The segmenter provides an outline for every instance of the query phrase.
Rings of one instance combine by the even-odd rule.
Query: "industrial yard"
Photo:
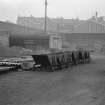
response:
[[[3,74],[0,75],[0,105],[104,105],[105,101],[105,63],[104,65],[105,60],[105,56],[101,55],[92,55],[92,58],[91,63],[83,65],[79,65],[68,68],[61,71],[51,72],[43,72],[31,71],[15,72],[11,72]]]
[[[81,0],[77,1],[75,0],[71,1],[59,0],[22,0],[1,0],[0,3],[0,66],[0,105],[105,105],[105,17],[104,0],[100,2],[99,0],[87,1]]]

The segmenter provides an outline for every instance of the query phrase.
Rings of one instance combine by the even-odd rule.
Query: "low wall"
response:
[[[61,34],[64,38],[70,45],[70,46],[75,47],[80,46],[93,49],[97,49],[100,50],[104,45],[105,47],[105,33],[64,33],[62,34]]]

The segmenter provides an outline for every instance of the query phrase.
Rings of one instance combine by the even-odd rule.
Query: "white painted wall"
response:
[[[60,36],[56,35],[52,35],[51,34],[50,38],[49,42],[50,40],[49,44],[49,48],[54,49],[56,49],[61,50],[62,48],[62,38]]]

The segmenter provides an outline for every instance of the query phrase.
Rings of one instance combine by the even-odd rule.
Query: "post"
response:
[[[45,0],[45,17],[44,30],[45,34],[47,31],[47,7],[48,3],[47,5],[47,0]]]

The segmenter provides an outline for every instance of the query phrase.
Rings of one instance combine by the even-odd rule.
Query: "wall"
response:
[[[61,50],[62,48],[62,40],[61,36],[56,35],[52,35],[51,37],[50,35],[50,41],[49,39],[50,43],[49,41],[49,47],[52,49],[57,49]]]
[[[9,45],[9,36],[8,32],[0,31],[0,44],[5,47],[8,47]]]
[[[47,49],[49,48],[49,37],[47,36],[41,36],[31,35],[25,36],[15,35],[11,35],[9,38],[9,43],[10,47],[16,46],[25,48],[33,50],[38,49],[42,49],[40,48]]]
[[[86,48],[95,49],[99,47],[101,47],[105,46],[105,33],[73,33],[69,34],[61,34],[69,44],[69,46],[75,48],[79,46]]]

